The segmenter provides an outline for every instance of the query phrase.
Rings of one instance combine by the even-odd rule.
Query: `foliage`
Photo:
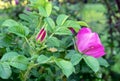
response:
[[[109,9],[107,12],[108,6],[106,3],[107,0],[100,1],[86,0],[81,1],[75,0],[61,0],[57,1],[57,0],[52,1],[46,0],[29,0],[23,7],[24,0],[19,1],[21,2],[14,7],[10,6],[10,7],[6,9],[1,9],[0,14],[0,80],[5,81],[62,81],[104,81],[108,80],[113,81],[116,77],[116,81],[118,81],[120,73],[120,66],[119,62],[120,62],[119,58],[120,54],[119,47],[119,30],[114,29],[114,23],[118,23],[120,22],[116,19],[116,15],[119,19],[120,16],[118,12],[115,12],[115,18],[112,14],[116,7],[113,7],[112,12],[108,15]],[[77,32],[84,26],[90,27],[96,32],[100,33],[100,37],[105,47],[106,51],[106,56],[100,58],[96,58],[89,56],[87,56],[79,52],[78,51],[75,44],[76,39],[75,37]],[[46,32],[46,36],[42,42],[36,40],[37,35],[38,35],[41,28],[44,28]],[[74,34],[70,31],[69,27],[73,27],[76,32]],[[26,9],[28,6],[29,10]],[[111,1],[115,4],[113,0]],[[87,3],[83,1],[88,1]],[[111,21],[108,20],[113,20]]]

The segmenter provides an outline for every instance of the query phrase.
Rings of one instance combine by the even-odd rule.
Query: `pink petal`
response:
[[[91,29],[89,28],[84,27],[82,28],[81,28],[79,32],[78,33],[78,34],[82,34],[82,35],[86,33],[92,33]]]
[[[89,43],[87,44],[87,48],[84,50],[89,50],[85,52],[85,54],[90,55],[94,57],[100,57],[104,55],[105,54],[103,45],[102,45],[98,35],[97,33],[91,33],[93,34],[91,38],[90,39]]]
[[[87,46],[86,45],[88,44],[92,34],[90,29],[88,28],[82,28],[78,33],[76,39],[77,39],[76,44],[78,48],[78,49],[81,53],[84,49],[86,49]]]
[[[98,44],[99,45],[94,46],[96,45],[89,47],[89,50],[85,52],[86,55],[96,57],[94,58],[98,58],[104,55],[105,54],[104,49],[104,47],[103,46]]]

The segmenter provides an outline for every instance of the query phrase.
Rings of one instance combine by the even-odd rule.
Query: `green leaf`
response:
[[[30,0],[32,8],[33,7],[34,8],[38,8],[40,6],[45,6],[45,3],[49,1],[47,0]]]
[[[53,46],[58,47],[60,46],[60,40],[59,40],[55,37],[51,37],[47,42],[47,46],[50,47],[55,47]],[[54,42],[53,43],[53,41],[54,41]]]
[[[9,28],[8,27],[8,32],[14,33],[15,34],[21,37],[24,37],[28,35],[29,33],[29,29],[21,24],[20,24],[13,20],[9,19],[10,20],[6,20],[2,25],[3,26],[8,26]]]
[[[29,62],[27,58],[24,56],[20,55],[15,57],[10,61],[10,65],[18,69],[22,70],[26,70]]]
[[[0,77],[3,79],[7,79],[11,76],[12,72],[10,67],[8,63],[6,62],[0,62]]]
[[[72,34],[70,30],[68,28],[64,27],[60,27],[56,32],[55,30],[55,34],[60,35],[71,35]]]
[[[16,52],[8,52],[6,53],[5,53],[1,59],[1,61],[11,61],[14,57],[18,56],[18,53]]]
[[[2,34],[4,35],[0,35],[0,48],[7,47],[9,47],[11,44],[13,42],[11,37],[7,34]]]
[[[86,22],[80,21],[76,22],[81,26],[89,27]]]
[[[74,50],[70,50],[69,52],[65,57],[65,58],[70,59],[72,64],[75,65],[76,65],[81,61],[82,57],[82,55],[81,55],[77,52]]]
[[[44,55],[40,55],[37,59],[37,61],[39,64],[43,64],[48,62],[50,59],[49,57],[48,59],[48,57]]]
[[[40,6],[44,6],[45,4],[48,0],[35,0],[39,7],[40,4]]]
[[[50,16],[52,9],[52,4],[49,2],[48,1],[45,5],[45,9],[48,17],[49,16]]]
[[[11,19],[7,19],[9,20],[4,21],[2,25],[3,26],[11,27],[16,26],[19,24],[15,21]]]
[[[118,60],[113,66],[112,64],[111,70],[117,73],[120,73],[120,60]]]
[[[63,73],[68,77],[72,74],[75,70],[71,62],[61,59],[55,59],[55,63],[60,67],[58,68],[61,68]]]
[[[102,57],[97,59],[100,65],[105,66],[103,67],[108,67],[109,65],[107,61],[103,58]]]
[[[52,18],[48,17],[44,19],[46,20],[45,21],[48,25],[47,29],[50,30],[51,30],[52,33],[55,27],[55,24]]]
[[[57,6],[53,6],[53,8],[57,11],[59,11],[61,9]]]
[[[71,61],[73,65],[76,65],[81,61],[82,57],[80,54],[76,54],[72,56]]]
[[[65,24],[63,23],[67,20],[68,16],[64,14],[62,14],[58,16],[56,21],[57,25],[60,25],[58,26]]]
[[[67,20],[64,24],[64,26],[69,27],[70,27],[74,28],[76,32],[78,32],[80,28],[80,25],[75,21],[71,20]]]
[[[19,17],[23,20],[30,22],[32,22],[30,16],[26,14],[20,14]]]
[[[45,19],[45,20],[51,28],[54,28],[55,26],[55,24],[52,18],[48,17],[46,18]]]
[[[38,10],[39,10],[40,15],[46,17],[48,16],[46,11],[44,7],[40,6],[39,6]]]
[[[29,29],[27,27],[20,25],[16,26],[10,27],[9,26],[8,31],[17,35],[21,37],[25,37],[26,36],[29,34]]]
[[[68,35],[70,36],[63,37],[60,42],[60,47],[64,49],[64,50],[72,46],[73,46],[73,39],[72,41],[73,37],[72,35]]]
[[[26,26],[32,30],[34,30],[37,25],[38,25],[39,21],[39,14],[38,16],[37,12],[34,12],[24,11],[24,13],[19,15],[20,19],[21,17],[22,22],[21,23]]]
[[[89,56],[84,56],[84,58],[83,58],[87,65],[95,72],[97,72],[99,69],[99,64],[96,58]]]

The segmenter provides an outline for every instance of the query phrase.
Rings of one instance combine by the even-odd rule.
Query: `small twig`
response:
[[[115,0],[118,7],[118,11],[120,12],[120,0]]]
[[[104,4],[105,3],[109,13],[110,14],[113,16],[117,19],[119,18],[115,15],[115,13],[112,9],[110,4],[109,4],[108,0],[104,0]]]

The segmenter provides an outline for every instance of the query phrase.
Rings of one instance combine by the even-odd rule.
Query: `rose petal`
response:
[[[96,58],[98,58],[104,55],[105,54],[104,49],[104,47],[103,46],[98,44],[99,45],[94,46],[96,45],[89,47],[89,50],[84,53],[87,55],[92,56]]]
[[[86,46],[89,42],[90,39],[92,35],[91,30],[88,28],[82,28],[78,33],[76,38],[77,38],[76,44],[78,48],[78,49],[81,53],[84,49],[86,49],[87,46]]]

